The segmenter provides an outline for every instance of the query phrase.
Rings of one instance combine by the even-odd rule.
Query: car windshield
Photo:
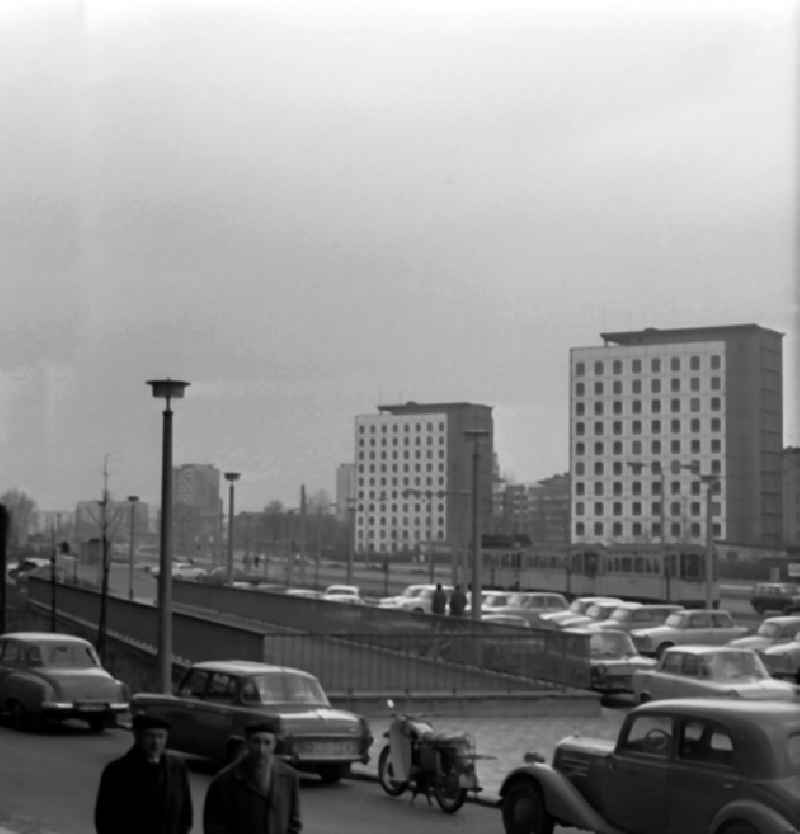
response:
[[[592,634],[590,638],[590,654],[592,658],[598,658],[602,657],[609,658],[623,657],[627,655],[636,654],[630,638],[626,634],[600,633]]]
[[[719,681],[731,681],[749,678],[763,679],[769,676],[762,662],[755,653],[747,652],[724,652],[703,659],[701,666],[703,676]]]
[[[779,626],[773,622],[763,622],[756,633],[760,636],[769,637],[777,637],[780,631]]]
[[[507,595],[503,594],[499,594],[492,592],[488,592],[483,599],[483,604],[487,604],[494,607],[499,607],[507,604]]]
[[[571,602],[567,610],[573,613],[580,614],[584,611],[588,604],[587,602],[579,599],[576,599]]]
[[[419,597],[424,590],[424,587],[416,586],[410,586],[405,589],[401,595],[406,598],[414,598]]]
[[[83,668],[100,666],[99,660],[92,646],[86,644],[74,642],[66,642],[62,643],[44,643],[27,647],[25,657],[28,666],[60,668]]]
[[[357,589],[347,586],[330,586],[326,592],[327,594],[344,595],[348,595],[353,596],[357,595]]]
[[[245,681],[242,691],[242,699],[247,701],[265,704],[292,703],[325,707],[330,706],[328,699],[319,682],[314,677],[288,672],[276,671],[250,677]]]
[[[683,615],[679,613],[674,613],[669,616],[665,621],[664,625],[668,627],[675,628],[681,627],[684,621]]]
[[[623,622],[630,621],[632,616],[631,609],[622,608],[614,609],[608,619],[617,622]]]
[[[586,616],[599,621],[608,619],[612,613],[616,610],[616,604],[608,605],[594,604],[586,611]]]

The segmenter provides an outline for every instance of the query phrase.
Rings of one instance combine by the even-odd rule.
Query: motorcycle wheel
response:
[[[390,796],[399,796],[405,791],[408,785],[408,781],[400,781],[393,778],[392,764],[389,760],[390,749],[388,745],[381,750],[378,762],[378,775],[380,784],[383,790]]]
[[[467,790],[463,788],[449,788],[443,785],[436,785],[434,788],[434,794],[437,802],[441,810],[445,813],[451,814],[457,812],[462,806],[466,800],[467,796]]]

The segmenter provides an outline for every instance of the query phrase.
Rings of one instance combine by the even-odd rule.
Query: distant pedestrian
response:
[[[162,834],[188,834],[193,825],[193,810],[188,775],[183,760],[169,756],[166,752],[169,723],[156,717],[136,715],[133,720],[134,744],[127,753],[107,765],[102,774],[95,807],[95,826],[97,834],[143,834],[147,831]]]
[[[437,583],[435,590],[432,596],[431,609],[433,614],[439,615],[443,615],[446,613],[447,601],[447,594],[443,589],[441,583]]]
[[[467,602],[467,598],[464,592],[458,584],[456,584],[450,596],[449,602],[450,616],[463,616],[465,612]]]
[[[223,770],[212,780],[206,795],[204,809],[204,834],[299,834],[302,828],[299,805],[298,774],[291,767],[275,756],[277,721],[264,720],[245,728],[245,754]]]

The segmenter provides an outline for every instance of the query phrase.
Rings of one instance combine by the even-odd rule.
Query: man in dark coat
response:
[[[443,589],[441,583],[437,583],[435,590],[432,596],[431,610],[433,614],[442,615],[446,614],[447,598],[447,594]]]
[[[158,717],[138,715],[133,718],[134,744],[128,752],[105,767],[102,774],[95,807],[95,826],[97,834],[187,834],[193,825],[193,811],[188,775],[184,761],[166,754],[166,748],[169,724]]]
[[[302,828],[299,805],[299,779],[295,770],[275,756],[277,721],[267,719],[248,726],[245,730],[245,751],[242,757],[224,769],[212,780],[206,795],[204,809],[204,834],[299,834]]]
[[[460,585],[456,584],[450,596],[449,605],[450,611],[450,615],[455,616],[463,616],[466,608],[467,598]]]

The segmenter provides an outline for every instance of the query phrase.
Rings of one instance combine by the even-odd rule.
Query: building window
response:
[[[681,533],[681,526],[679,522],[672,522],[670,526],[670,534],[674,537],[680,537]]]
[[[594,482],[594,496],[603,496],[604,489],[603,482]]]
[[[691,536],[694,538],[700,538],[700,524],[695,522],[691,524]]]
[[[622,414],[623,408],[621,401],[613,401],[613,413],[616,415]]]
[[[634,420],[632,423],[632,431],[634,435],[640,435],[642,431],[642,423],[638,420]]]
[[[718,523],[712,523],[712,538],[719,538],[721,535],[721,525]]]
[[[692,418],[690,422],[690,432],[696,433],[700,432],[700,420],[697,418]]]
[[[651,412],[656,414],[661,412],[661,401],[657,399],[653,399],[651,402]]]
[[[661,381],[658,379],[651,379],[651,393],[657,394],[661,392]]]
[[[623,471],[623,464],[618,461],[613,463],[613,475],[621,475]]]
[[[621,374],[623,371],[623,364],[621,360],[613,360],[613,374]]]
[[[657,480],[652,482],[651,487],[651,493],[654,495],[661,495],[662,490],[661,487],[661,480]]]
[[[712,474],[721,474],[721,461],[718,459],[712,459],[711,464],[711,470]]]
[[[700,502],[691,502],[690,507],[690,512],[692,516],[700,516]]]
[[[616,496],[621,496],[623,492],[623,486],[622,482],[616,481],[613,484],[613,494]]]
[[[622,394],[623,392],[622,382],[617,380],[613,382],[612,390],[614,394]]]
[[[671,392],[675,393],[680,392],[680,378],[672,378],[670,382],[670,388]]]
[[[691,440],[691,444],[690,449],[691,453],[696,454],[700,454],[701,450],[701,444],[700,440],[695,438]]]
[[[679,481],[672,481],[670,485],[670,490],[672,495],[679,495],[681,491],[681,485]]]
[[[623,443],[620,441],[614,441],[613,446],[613,455],[623,455]]]
[[[700,496],[700,482],[696,481],[691,482],[691,496]]]
[[[696,355],[690,357],[690,370],[696,371],[700,369],[700,357]]]
[[[642,455],[642,442],[639,440],[633,440],[631,447],[631,451],[633,455]]]
[[[721,355],[711,355],[711,370],[717,370],[721,368]]]
[[[602,476],[604,473],[604,466],[602,462],[595,462],[594,467],[594,474]]]
[[[642,364],[641,359],[632,359],[632,369],[633,373],[640,373],[642,369]]]
[[[692,377],[690,380],[690,391],[695,392],[699,392],[700,388],[700,381],[698,377]]]
[[[575,513],[577,516],[581,516],[585,514],[585,506],[584,502],[576,502],[575,507]]]
[[[681,446],[679,439],[673,439],[670,443],[670,452],[673,454],[680,454]]]
[[[700,412],[700,399],[696,397],[692,397],[690,400],[690,410],[693,412]]]
[[[680,372],[680,357],[671,357],[670,362],[670,370],[673,372]]]
[[[678,501],[672,501],[670,504],[670,514],[673,516],[680,516],[681,512],[681,503]]]
[[[680,474],[681,469],[681,465],[679,460],[672,460],[670,463],[670,472],[673,474]]]
[[[632,412],[635,414],[642,414],[642,404],[641,400],[632,400]]]
[[[634,379],[632,382],[632,393],[636,394],[640,394],[642,391],[642,383],[640,379]]]
[[[679,413],[681,409],[680,408],[680,399],[673,398],[670,402],[670,409],[672,413]]]
[[[661,363],[659,358],[651,358],[651,372],[657,373],[661,371]]]
[[[604,409],[602,401],[596,401],[594,404],[594,414],[597,416],[602,416]]]
[[[594,424],[594,432],[595,436],[603,436],[603,421],[595,421]]]
[[[575,427],[576,435],[581,436],[585,435],[585,422],[576,422]]]
[[[576,482],[575,487],[576,495],[583,496],[585,493],[585,486],[584,482]]]
[[[651,536],[661,537],[661,525],[658,521],[651,524]]]
[[[670,429],[671,433],[680,433],[681,427],[679,419],[672,419],[670,422]]]
[[[595,375],[602,375],[604,372],[604,366],[602,361],[596,361],[594,364],[594,371]]]
[[[632,484],[632,493],[635,497],[641,495],[642,491],[642,483],[639,481],[633,481]]]
[[[721,408],[721,398],[717,397],[713,397],[711,400],[711,411],[719,411]]]
[[[641,516],[642,512],[642,507],[641,502],[635,501],[632,504],[632,516]]]
[[[716,454],[721,453],[721,440],[716,438],[711,440],[711,452]]]
[[[614,421],[612,425],[612,430],[614,435],[621,435],[623,431],[622,425],[622,421]]]
[[[604,446],[603,441],[594,443],[594,455],[604,455]]]
[[[585,475],[585,466],[584,462],[580,461],[575,463],[575,471],[576,475]]]
[[[637,537],[642,536],[642,526],[640,522],[634,522],[632,525],[632,536]]]
[[[576,536],[585,536],[585,526],[583,522],[577,522],[575,525],[575,532]]]
[[[662,449],[662,445],[660,440],[651,440],[651,453],[655,455],[661,454]]]
[[[594,522],[594,536],[602,536],[604,533],[604,526],[602,522]]]
[[[584,396],[585,392],[585,384],[582,382],[577,382],[575,388],[575,392],[576,396],[580,397]]]
[[[721,419],[716,417],[711,419],[711,432],[717,432],[721,431]]]
[[[661,511],[661,501],[651,502],[651,515],[656,516],[660,515]]]
[[[613,515],[617,516],[621,516],[623,513],[623,506],[622,502],[613,502]]]
[[[604,506],[603,502],[594,502],[594,516],[604,516]]]
[[[661,420],[651,420],[651,433],[655,434],[659,434],[661,431]]]
[[[621,522],[614,522],[612,528],[612,535],[616,537],[621,537],[623,534],[623,526]]]

